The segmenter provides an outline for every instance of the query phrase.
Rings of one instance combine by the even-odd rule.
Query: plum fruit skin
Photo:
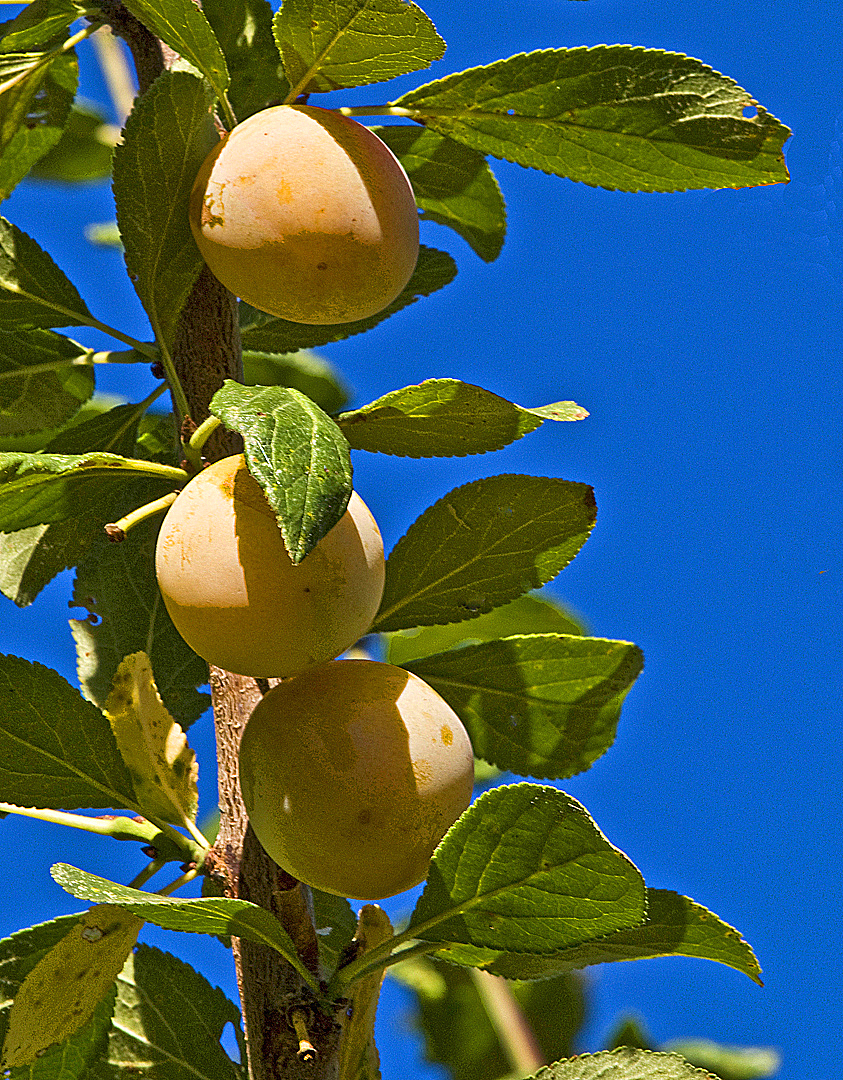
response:
[[[240,749],[240,785],[252,828],[267,853],[288,873],[322,891],[367,900],[381,899],[412,887],[425,878],[433,849],[471,800],[474,775],[471,742],[461,722],[444,700],[418,676],[394,666],[369,660],[334,660],[275,686],[259,701],[246,726]]]
[[[221,283],[252,306],[289,321],[313,324],[333,324],[364,319],[386,308],[410,280],[417,261],[419,242],[418,214],[413,190],[404,170],[389,148],[368,128],[336,112],[314,106],[284,105],[260,111],[239,124],[211,151],[198,174],[191,194],[189,215],[192,232],[204,260]]]
[[[298,566],[289,557],[274,513],[257,481],[250,474],[242,454],[211,464],[188,483],[169,510],[161,526],[156,547],[156,570],[161,593],[173,623],[191,648],[210,663],[233,672],[254,677],[285,677],[340,655],[368,631],[379,606],[384,584],[384,560],[381,534],[365,503],[354,492],[344,515]]]

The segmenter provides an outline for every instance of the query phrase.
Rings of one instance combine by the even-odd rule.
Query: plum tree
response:
[[[401,292],[413,273],[418,256],[419,230],[416,203],[406,172],[390,150],[373,132],[355,121],[320,107],[284,105],[263,110],[238,125],[210,152],[197,177],[190,201],[190,224],[200,252],[214,275],[231,291],[258,309],[291,321],[314,324],[332,324],[362,319],[381,311]]]
[[[470,802],[474,777],[472,745],[462,723],[447,703],[425,681],[404,669],[370,660],[342,660],[327,663],[277,685],[261,699],[247,723],[240,749],[240,785],[252,828],[267,853],[290,874],[325,892],[374,900],[403,891],[423,881],[433,849]]]
[[[384,581],[383,545],[377,524],[362,499],[353,492],[346,513],[300,564],[292,563],[274,513],[257,481],[250,475],[243,455],[233,455],[207,467],[187,484],[165,516],[155,549],[157,578],[167,610],[183,638],[203,659],[227,670],[255,677],[285,677],[341,654],[369,629],[381,599]]]

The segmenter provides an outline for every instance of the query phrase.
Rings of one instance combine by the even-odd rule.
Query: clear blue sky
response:
[[[635,640],[644,650],[647,668],[625,705],[616,745],[591,771],[562,785],[584,802],[608,836],[637,862],[649,884],[687,893],[737,927],[753,945],[764,970],[764,990],[730,969],[696,960],[656,960],[589,969],[592,1003],[585,1048],[596,1048],[622,1012],[637,1012],[658,1041],[690,1035],[782,1049],[781,1080],[838,1075],[840,913],[841,691],[841,295],[843,291],[843,74],[837,2],[696,2],[489,0],[481,8],[431,0],[423,5],[450,46],[430,78],[533,48],[619,42],[685,51],[732,77],[796,133],[787,146],[791,185],[755,190],[636,196],[592,189],[502,163],[494,164],[509,207],[509,236],[499,261],[486,266],[452,232],[425,224],[423,241],[450,250],[460,267],[455,284],[361,337],[323,350],[345,373],[358,403],[429,376],[456,376],[529,406],[573,398],[592,413],[581,424],[549,426],[495,456],[429,462],[355,457],[357,483],[391,546],[423,508],[457,484],[481,475],[519,471],[585,481],[596,487],[599,524],[585,548],[549,590],[582,615],[594,635]],[[81,228],[112,216],[108,186],[64,192],[29,183],[11,197],[3,210],[71,272],[95,314],[143,336],[143,318],[117,254],[88,247]],[[139,869],[137,853],[52,828],[7,820],[1,824],[18,888],[0,920],[2,934],[74,908],[46,874],[57,858],[127,881]],[[66,574],[24,613],[0,597],[0,649],[45,662],[73,679],[75,660],[66,622],[70,580]],[[407,1052],[401,995],[389,989],[380,1029],[385,1078],[438,1075]],[[234,995],[227,957],[216,943],[159,932],[147,939],[190,959]],[[99,387],[139,399],[153,385],[136,370],[104,372]],[[347,104],[382,101],[429,78],[424,75],[344,95]],[[190,733],[210,780],[210,725],[204,719]]]

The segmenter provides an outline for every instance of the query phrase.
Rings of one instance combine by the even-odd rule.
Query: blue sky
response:
[[[635,196],[593,189],[502,163],[493,164],[509,207],[509,236],[500,259],[486,266],[453,233],[425,223],[423,241],[453,253],[460,271],[453,285],[361,337],[321,350],[341,368],[359,405],[389,390],[436,375],[463,378],[527,406],[573,398],[592,413],[581,424],[550,425],[498,454],[478,458],[415,462],[355,455],[356,483],[391,547],[421,510],[456,485],[482,475],[521,471],[593,483],[599,523],[582,552],[548,591],[580,613],[594,635],[633,640],[645,650],[646,670],[626,702],[615,746],[591,771],[562,785],[585,804],[606,834],[638,864],[650,885],[687,893],[737,927],[757,950],[766,987],[719,965],[680,959],[610,965],[588,971],[593,1000],[584,1048],[595,1048],[624,1011],[639,1014],[658,1041],[690,1035],[781,1049],[781,1080],[834,1075],[842,998],[836,971],[839,940],[841,685],[841,294],[843,290],[843,74],[836,3],[695,2],[487,0],[482,9],[433,0],[423,5],[450,46],[443,62],[399,86],[347,93],[343,104],[382,101],[436,76],[534,48],[620,42],[687,52],[732,77],[795,132],[786,149],[792,184],[757,190]],[[27,183],[8,200],[3,212],[37,239],[76,281],[95,314],[143,337],[143,317],[117,254],[89,247],[82,228],[113,216],[107,185],[67,192]],[[1,932],[72,909],[47,876],[48,863],[60,859],[127,880],[138,870],[137,854],[53,828],[6,820],[2,825],[19,877]],[[0,650],[40,660],[73,679],[75,660],[66,621],[70,581],[65,575],[23,613],[0,597]],[[403,997],[389,988],[380,1027],[385,1078],[437,1075],[407,1050]],[[227,958],[215,942],[151,932],[147,939],[189,958],[233,994]],[[140,399],[153,385],[140,369],[104,371],[99,388]],[[210,726],[203,720],[190,734],[211,780]],[[90,97],[102,92],[95,79],[84,87]]]

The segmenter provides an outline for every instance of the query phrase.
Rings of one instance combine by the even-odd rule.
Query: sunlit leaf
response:
[[[394,102],[430,128],[480,152],[593,185],[628,191],[675,191],[693,188],[732,188],[784,182],[788,179],[781,148],[791,133],[734,82],[699,61],[677,53],[624,45],[599,45],[592,48],[541,50],[457,73],[409,92]]]
[[[598,939],[616,931],[641,925],[646,915],[645,886],[640,874],[623,853],[609,843],[580,804],[558,789],[531,784],[497,787],[481,796],[447,833],[434,855],[425,887],[407,928],[423,941],[461,944],[531,954],[545,954]]]
[[[249,387],[227,380],[211,401],[210,409],[231,429],[242,434],[249,471],[258,480],[277,516],[287,550],[295,563],[300,562],[340,519],[344,513],[351,493],[351,467],[348,443],[334,421],[308,398],[297,390],[281,387]]]
[[[547,415],[540,416],[538,410],[526,409],[479,387],[453,379],[431,379],[389,393],[365,406],[340,415],[336,419],[352,448],[409,457],[460,456],[497,450],[538,428]],[[573,402],[557,403],[558,419],[579,419],[589,415]]]
[[[56,943],[25,977],[15,997],[3,1048],[3,1062],[8,1067],[26,1066],[37,1060],[53,1044],[62,1043],[90,1021],[97,1006],[111,987],[135,944],[144,922],[125,910],[107,905],[98,905],[86,912],[60,941]]]
[[[396,544],[387,562],[384,596],[373,629],[382,631],[461,621],[486,612],[548,582],[568,564],[587,539],[597,516],[593,493],[588,485],[556,479],[511,474],[486,478],[458,487],[425,511]]]
[[[273,29],[295,95],[359,86],[387,80],[428,67],[445,53],[445,45],[428,16],[417,5],[406,0],[286,0],[274,18]]]
[[[148,656],[143,651],[124,657],[113,679],[113,688],[106,701],[105,710],[115,736],[121,755],[131,774],[139,805],[147,816],[182,826],[186,820],[195,822],[198,803],[198,764],[182,730],[165,708],[158,693]]]

